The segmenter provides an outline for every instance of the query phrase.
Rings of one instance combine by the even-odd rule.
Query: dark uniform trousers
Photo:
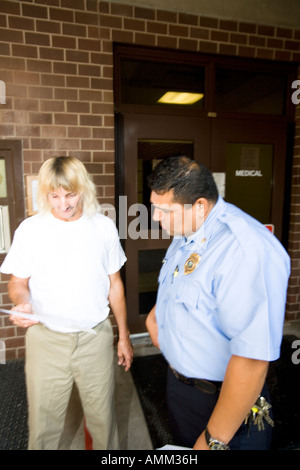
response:
[[[175,445],[193,448],[197,439],[206,427],[219,395],[219,391],[213,394],[206,393],[190,385],[183,383],[175,377],[170,368],[168,368],[167,387],[167,400],[170,423],[173,435]],[[272,435],[272,428],[268,423],[264,422],[264,430],[258,431],[257,425],[251,423],[250,426],[243,423],[229,444],[231,450],[266,450],[270,448]],[[266,399],[270,403],[269,393],[266,384],[261,393]],[[231,407],[234,408],[234,402]]]

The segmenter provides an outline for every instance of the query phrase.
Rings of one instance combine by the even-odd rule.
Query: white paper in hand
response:
[[[45,324],[50,321],[54,321],[53,320],[57,321],[57,319],[52,318],[36,314],[31,314],[18,311],[4,309],[0,308],[0,313],[18,316],[19,317],[31,320],[34,320],[39,322]],[[60,320],[58,320],[61,325],[62,326],[69,329],[73,329],[79,331],[83,331],[88,332],[95,335],[97,333],[91,328],[84,328],[76,326],[77,325],[64,324],[64,322]]]

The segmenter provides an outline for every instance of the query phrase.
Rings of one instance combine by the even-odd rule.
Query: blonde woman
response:
[[[114,382],[113,371],[113,335],[108,315],[111,308],[115,316],[119,331],[118,353],[119,361],[128,371],[132,361],[133,351],[129,336],[124,291],[120,275],[120,270],[126,259],[120,244],[115,225],[109,218],[99,213],[95,187],[83,164],[77,158],[60,156],[47,160],[40,169],[38,185],[38,195],[39,213],[23,221],[15,232],[13,243],[1,267],[3,273],[11,274],[9,285],[9,295],[17,311],[39,314],[40,322],[11,314],[10,318],[15,325],[27,328],[26,341],[26,375],[29,409],[29,449],[44,450],[57,449],[63,429],[67,407],[74,381],[78,388],[88,429],[92,437],[94,449],[118,449],[118,439],[113,401]]]

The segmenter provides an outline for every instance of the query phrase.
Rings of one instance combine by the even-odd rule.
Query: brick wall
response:
[[[114,112],[113,89],[113,42],[118,42],[243,57],[300,62],[300,30],[205,17],[200,15],[179,13],[94,0],[0,0],[0,79],[6,83],[6,105],[0,105],[0,137],[23,139],[24,176],[37,173],[44,160],[55,155],[74,155],[83,161],[94,178],[102,202],[114,203]],[[299,110],[297,114],[292,194],[290,252],[293,257],[293,270],[288,298],[287,315],[289,319],[300,318],[300,115]],[[3,316],[0,320],[0,338],[5,339],[7,358],[20,357],[24,354],[23,332],[11,325]],[[2,275],[0,290],[2,305],[11,307],[7,294],[7,277]]]

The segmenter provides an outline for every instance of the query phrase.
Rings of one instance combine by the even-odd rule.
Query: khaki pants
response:
[[[79,392],[87,427],[93,439],[93,449],[98,450],[113,450],[118,449],[118,440],[114,404],[114,397],[113,336],[109,318],[95,327],[96,336],[87,332],[73,333],[60,333],[52,331],[40,324],[35,325],[29,328],[26,335],[26,377],[29,411],[29,449],[36,450],[56,450],[64,427],[65,418],[74,380]]]

